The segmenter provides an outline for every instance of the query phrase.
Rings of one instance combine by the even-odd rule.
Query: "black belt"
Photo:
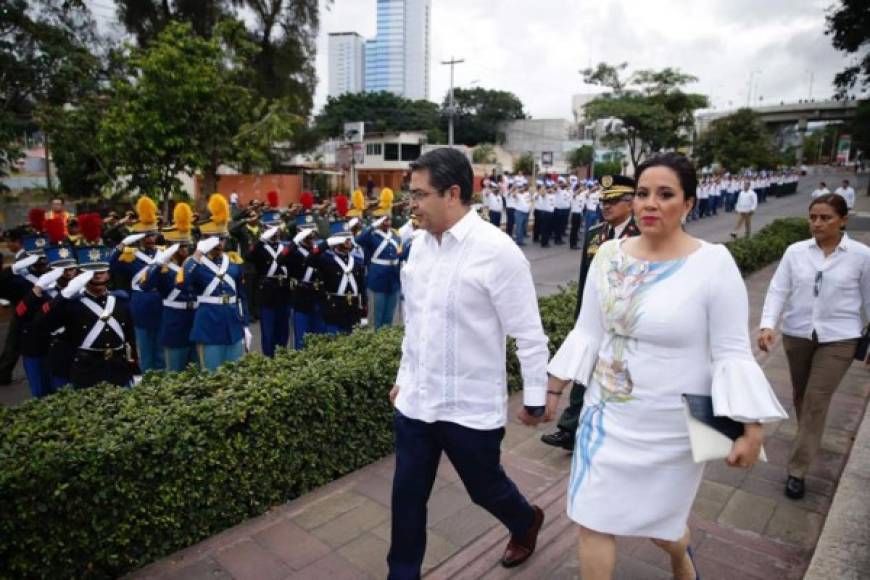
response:
[[[99,358],[103,360],[110,360],[121,357],[126,355],[124,346],[115,348],[93,349],[79,348],[77,352],[90,358]]]

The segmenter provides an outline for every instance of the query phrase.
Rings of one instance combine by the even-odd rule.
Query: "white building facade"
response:
[[[354,32],[329,33],[328,52],[329,56],[328,95],[336,97],[346,93],[357,93],[365,90],[365,41],[362,36]]]

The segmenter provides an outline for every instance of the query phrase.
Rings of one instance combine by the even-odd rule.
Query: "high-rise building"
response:
[[[430,22],[431,0],[377,0],[377,36],[366,42],[365,59],[365,91],[387,91],[412,99],[427,99],[429,95],[430,76]]]
[[[365,77],[364,73],[365,53],[365,42],[361,35],[354,32],[345,32],[341,33],[330,33],[328,50],[329,54],[329,73],[328,96],[338,96],[345,93],[352,93],[361,92],[366,89],[364,85]]]

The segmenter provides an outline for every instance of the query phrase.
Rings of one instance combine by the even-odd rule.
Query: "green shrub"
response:
[[[314,337],[303,352],[281,351],[273,360],[253,353],[213,374],[196,372],[148,374],[140,385],[130,390],[105,386],[79,391],[65,390],[51,397],[0,410],[0,577],[21,578],[113,577],[123,574],[255,516],[382,457],[392,451],[391,420],[393,413],[387,398],[400,358],[401,328],[389,328],[376,333],[361,331],[347,337]],[[753,238],[728,244],[744,274],[777,259],[788,244],[806,237],[806,220],[779,220]],[[557,294],[540,300],[541,319],[553,353],[572,329],[577,285],[570,285]],[[513,353],[508,359],[509,387],[519,388],[519,365]]]

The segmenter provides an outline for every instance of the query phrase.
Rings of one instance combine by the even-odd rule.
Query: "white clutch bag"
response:
[[[712,397],[701,395],[682,394],[693,459],[696,463],[724,459],[730,454],[734,441],[743,435],[744,429],[743,423],[735,421],[727,417],[715,416],[713,412]],[[759,457],[759,461],[767,461],[765,452],[762,447]]]

